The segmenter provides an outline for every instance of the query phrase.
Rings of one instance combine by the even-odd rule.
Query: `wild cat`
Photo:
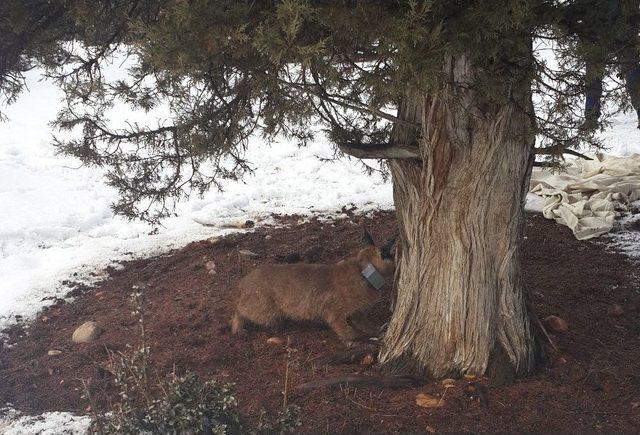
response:
[[[376,247],[370,234],[365,231],[363,237],[363,246],[355,256],[344,259],[335,264],[269,264],[258,267],[242,279],[239,284],[239,295],[236,309],[231,322],[231,330],[233,334],[243,333],[246,322],[268,327],[283,319],[322,321],[332,328],[342,341],[349,344],[362,336],[347,322],[351,315],[361,312],[380,298],[380,291],[384,284],[391,281],[395,272],[395,264],[391,251],[394,239],[381,248]]]

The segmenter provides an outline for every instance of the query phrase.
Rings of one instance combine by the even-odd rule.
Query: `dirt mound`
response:
[[[296,216],[281,219],[290,226],[282,228],[261,227],[250,233],[231,236],[214,242],[200,241],[163,256],[125,263],[122,268],[110,270],[110,277],[93,288],[77,287],[73,303],[60,302],[46,310],[27,328],[15,327],[7,331],[11,346],[0,354],[0,401],[30,413],[57,410],[86,412],[87,402],[81,398],[81,379],[89,380],[93,394],[104,405],[114,388],[108,374],[99,368],[107,362],[107,350],[127,352],[138,342],[138,325],[129,298],[133,284],[146,285],[146,328],[153,366],[159,375],[172,371],[194,370],[207,379],[213,377],[234,382],[243,416],[255,422],[263,410],[274,413],[282,403],[287,353],[283,344],[266,343],[269,337],[289,338],[291,348],[288,401],[302,407],[303,431],[339,433],[371,433],[447,431],[562,432],[602,431],[633,432],[640,426],[640,324],[637,320],[640,297],[636,267],[621,255],[607,252],[600,243],[575,241],[569,229],[530,215],[522,251],[525,280],[539,316],[557,315],[569,322],[569,333],[552,337],[559,349],[533,375],[505,388],[482,390],[478,401],[465,380],[456,381],[445,393],[444,406],[426,409],[416,405],[417,393],[440,397],[446,390],[438,380],[424,386],[393,389],[375,387],[299,390],[294,386],[335,376],[374,372],[374,368],[362,364],[330,365],[325,361],[343,348],[331,331],[318,325],[289,324],[276,331],[251,331],[246,339],[232,338],[227,331],[237,280],[255,265],[263,262],[307,261],[334,262],[358,249],[362,224],[381,242],[394,233],[395,223],[392,213],[377,213],[367,218],[351,214],[346,220],[300,223]],[[96,320],[105,331],[91,344],[71,344],[73,329],[87,320]],[[389,315],[384,300],[369,314],[381,323]],[[48,350],[61,350],[60,355],[48,355]],[[619,305],[623,311],[609,309],[613,303]]]

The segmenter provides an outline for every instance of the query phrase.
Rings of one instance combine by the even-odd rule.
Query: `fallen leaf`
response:
[[[443,387],[447,389],[452,388],[455,386],[455,380],[450,378],[446,378],[448,379],[444,379],[442,382]]]
[[[416,397],[416,404],[421,407],[428,408],[438,408],[444,406],[444,400],[423,393],[419,393]]]
[[[476,379],[476,375],[470,374],[465,374],[463,377],[464,379],[470,381],[468,380],[472,380]]]
[[[276,345],[281,345],[285,343],[285,342],[282,338],[276,337],[271,337],[266,340],[267,344]]]
[[[543,321],[544,326],[554,332],[563,334],[568,332],[569,328],[568,323],[563,319],[555,315],[551,315],[546,317]]]

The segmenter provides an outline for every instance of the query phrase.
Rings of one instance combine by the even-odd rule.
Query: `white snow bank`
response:
[[[0,418],[0,433],[7,435],[51,435],[74,434],[86,434],[91,421],[88,417],[82,416],[76,416],[72,414],[64,412],[52,412],[44,413],[38,416],[20,416],[17,411],[4,409],[5,416]]]

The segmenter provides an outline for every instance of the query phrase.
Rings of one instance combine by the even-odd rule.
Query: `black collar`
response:
[[[366,279],[369,284],[377,290],[380,290],[384,286],[385,282],[384,278],[382,276],[374,266],[369,262],[361,272],[362,276]]]

